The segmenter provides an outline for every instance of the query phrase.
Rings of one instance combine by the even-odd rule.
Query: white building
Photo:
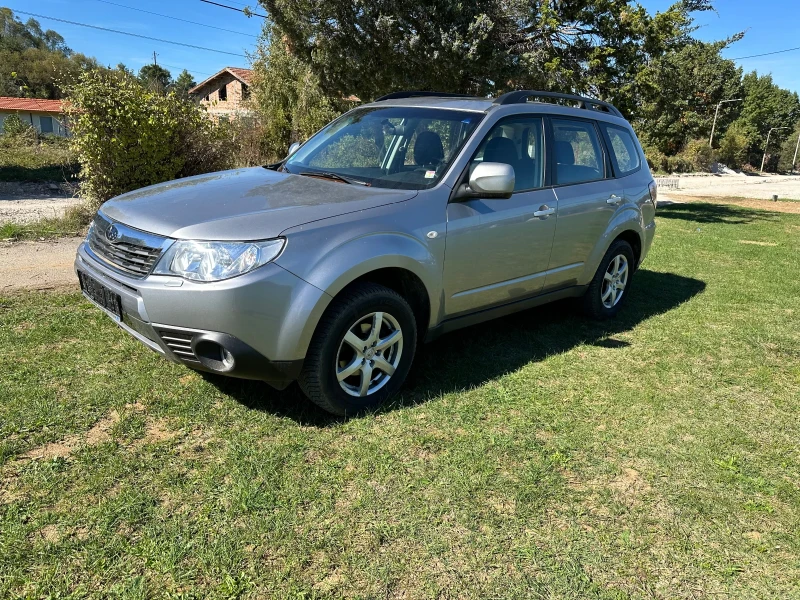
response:
[[[0,97],[0,132],[6,117],[12,114],[18,115],[21,120],[31,124],[40,134],[51,134],[63,137],[68,135],[65,118],[63,114],[61,100],[47,100],[30,98]]]

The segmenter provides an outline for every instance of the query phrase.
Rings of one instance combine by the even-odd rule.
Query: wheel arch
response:
[[[643,243],[644,237],[641,213],[631,208],[621,210],[610,223],[605,233],[598,241],[584,267],[583,274],[579,282],[587,285],[594,275],[607,251],[616,240],[622,239],[628,242],[633,248],[635,257],[635,269],[639,266],[642,259]]]
[[[613,239],[609,245],[609,247],[618,240],[623,240],[630,244],[634,253],[634,270],[638,269],[641,260],[642,246],[642,238],[640,234],[633,229],[628,229],[621,232]]]
[[[304,355],[323,315],[332,301],[346,289],[357,282],[372,281],[395,291],[407,300],[415,313],[419,339],[423,338],[438,314],[441,298],[433,294],[441,280],[441,264],[424,244],[408,236],[381,233],[365,236],[319,254],[316,263],[305,272],[296,274],[325,293],[307,319],[298,343],[297,353]]]

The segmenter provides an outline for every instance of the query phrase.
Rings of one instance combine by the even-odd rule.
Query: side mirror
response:
[[[288,152],[287,158],[293,155],[302,145],[303,144],[299,142],[295,142],[290,145]]]
[[[508,199],[512,196],[515,184],[515,175],[514,168],[507,163],[483,162],[476,166],[469,178],[469,183],[461,186],[457,194],[456,198],[460,199],[475,198]]]

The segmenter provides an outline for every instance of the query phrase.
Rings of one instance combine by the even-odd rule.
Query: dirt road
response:
[[[65,238],[43,242],[24,242],[0,245],[0,295],[25,289],[32,290],[43,290],[63,288],[78,288],[77,279],[72,268],[76,249],[83,238]]]

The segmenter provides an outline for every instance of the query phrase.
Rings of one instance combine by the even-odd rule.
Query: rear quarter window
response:
[[[624,176],[637,170],[641,165],[641,161],[636,143],[630,133],[626,129],[606,124],[600,124],[605,131],[616,171],[619,176]]]

